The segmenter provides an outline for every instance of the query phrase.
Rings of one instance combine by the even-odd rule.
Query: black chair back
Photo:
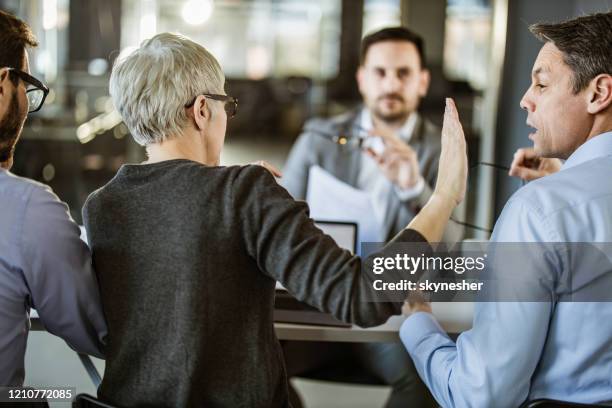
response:
[[[92,396],[87,394],[78,394],[75,399],[76,400],[72,403],[73,408],[119,408],[103,402]]]

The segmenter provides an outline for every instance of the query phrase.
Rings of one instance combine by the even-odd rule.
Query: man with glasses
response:
[[[101,357],[102,341],[107,331],[101,307],[96,279],[92,268],[90,251],[85,243],[80,240],[80,230],[70,217],[67,206],[59,200],[47,186],[12,174],[13,154],[28,113],[35,112],[41,108],[49,91],[47,87],[29,74],[29,62],[26,47],[35,47],[38,43],[26,23],[0,10],[0,202],[2,206],[0,212],[0,388],[22,386],[24,381],[24,357],[29,328],[30,309],[36,309],[42,323],[49,332],[63,338],[72,348]]]

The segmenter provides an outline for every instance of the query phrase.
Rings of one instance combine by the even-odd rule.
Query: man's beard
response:
[[[405,102],[404,98],[400,95],[396,94],[387,94],[379,97],[371,110],[374,116],[379,120],[390,125],[394,125],[403,123],[409,117],[411,112],[405,108]],[[401,109],[392,113],[385,113],[380,109],[378,108],[378,104],[381,100],[390,98],[394,99],[403,104],[404,109]]]
[[[14,89],[10,105],[4,117],[0,121],[0,163],[8,161],[12,157],[15,144],[21,132],[27,112],[20,112],[19,103],[17,96],[17,90]]]

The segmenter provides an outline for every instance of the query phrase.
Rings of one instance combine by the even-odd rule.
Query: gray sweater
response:
[[[187,160],[173,160],[152,164],[123,166],[111,181],[88,198],[83,211],[109,329],[106,368],[99,394],[102,399],[122,407],[136,406],[277,407],[288,406],[287,383],[280,347],[273,328],[274,281],[279,281],[296,297],[344,321],[366,326],[382,324],[392,315],[400,313],[401,303],[364,303],[366,289],[360,277],[361,263],[359,258],[340,248],[314,225],[304,203],[294,201],[266,170],[259,166],[209,167]],[[424,241],[418,233],[407,230],[395,238],[404,241]]]

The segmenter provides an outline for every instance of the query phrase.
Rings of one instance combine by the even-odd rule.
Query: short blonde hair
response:
[[[136,142],[144,146],[154,143],[159,143],[181,134],[188,123],[188,119],[185,105],[191,102],[196,96],[204,93],[223,94],[225,78],[220,66],[215,57],[203,47],[183,35],[168,33],[161,33],[143,42],[139,48],[127,56],[116,61],[111,74],[109,89],[115,108],[118,110]]]

